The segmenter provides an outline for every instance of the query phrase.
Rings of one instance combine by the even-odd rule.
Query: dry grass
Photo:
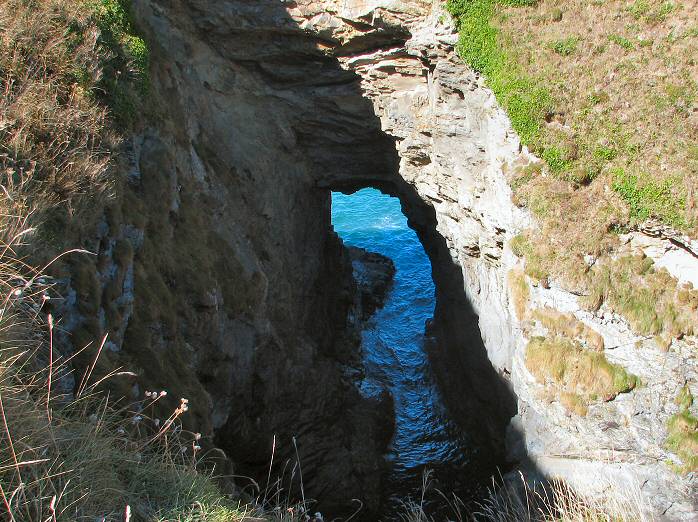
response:
[[[448,0],[447,7],[456,18],[461,35],[458,51],[471,66],[483,73],[523,141],[544,161],[509,172],[515,204],[528,207],[537,219],[537,227],[517,239],[512,249],[526,260],[525,273],[535,280],[557,279],[566,288],[580,294],[592,293],[593,299],[607,297],[612,308],[627,317],[638,332],[659,331],[670,337],[689,333],[696,316],[681,302],[671,306],[677,290],[675,282],[664,278],[665,291],[661,293],[659,278],[642,273],[630,283],[623,279],[623,267],[614,265],[619,247],[618,232],[628,230],[651,217],[694,237],[698,232],[698,69],[697,0],[658,2],[616,0],[589,2],[585,0]],[[642,302],[648,294],[659,298],[661,309],[654,320],[649,317]],[[607,269],[612,272],[610,282],[603,272]]]
[[[649,522],[654,519],[647,516],[645,503],[639,488],[635,485],[621,492],[617,492],[614,484],[608,483],[604,489],[614,493],[592,499],[582,497],[561,480],[555,479],[544,483],[527,481],[521,473],[518,478],[505,480],[504,483],[490,489],[486,498],[473,509],[456,496],[448,496],[437,490],[449,512],[448,520],[462,522],[474,520],[496,522]],[[435,522],[435,518],[426,513],[423,501],[406,503],[398,518],[405,522]],[[431,486],[430,477],[428,471],[423,481],[422,498]]]
[[[587,404],[598,401],[610,401],[619,394],[631,391],[638,383],[637,378],[626,371],[620,366],[609,362],[603,353],[595,352],[585,349],[579,342],[558,336],[533,337],[527,345],[525,362],[526,366],[539,382],[551,386],[560,393],[568,394],[565,402],[572,404],[571,398],[575,397],[574,402]],[[574,406],[573,411],[580,410],[579,406]]]
[[[521,476],[520,481],[508,482],[501,488],[490,491],[489,497],[483,502],[475,515],[476,519],[494,522],[545,522],[549,521],[564,522],[644,522],[654,520],[645,515],[645,504],[638,486],[629,488],[622,492],[617,492],[615,486],[609,483],[605,490],[615,492],[611,497],[590,499],[580,496],[571,488],[560,480],[553,480],[545,484],[530,484]]]
[[[570,412],[580,416],[586,416],[588,409],[588,404],[586,400],[577,394],[566,392],[561,392],[559,400],[563,407]]]
[[[602,336],[592,328],[577,319],[573,314],[567,313],[563,313],[549,307],[546,307],[542,309],[538,309],[533,312],[533,318],[537,320],[547,329],[550,334],[576,340],[582,343],[589,349],[599,352],[604,351],[604,341]]]
[[[544,395],[550,402],[557,399],[569,412],[582,416],[586,416],[590,403],[613,400],[619,393],[629,392],[637,386],[639,380],[620,366],[609,362],[604,353],[604,340],[600,334],[576,318],[573,314],[563,313],[549,307],[530,311],[529,316],[548,332],[546,337],[532,337],[527,346],[525,358],[526,366],[533,376],[545,386]]]
[[[42,225],[42,238],[45,243],[56,242],[58,236],[66,236],[66,227],[86,228],[101,206],[101,199],[110,193],[111,184],[109,170],[111,153],[119,142],[114,122],[129,118],[128,113],[135,110],[143,82],[143,68],[147,62],[147,50],[141,40],[129,33],[130,27],[120,3],[115,0],[7,0],[0,3],[0,163],[1,183],[9,196],[0,211],[4,215],[23,215]]]
[[[516,315],[520,321],[527,318],[529,309],[530,293],[530,288],[523,271],[516,269],[514,269],[508,272],[508,282],[511,298],[513,302]]]
[[[95,26],[85,28],[84,40],[72,42],[65,28],[73,24],[88,26],[84,13],[73,8],[72,2],[47,1],[37,4],[18,0],[10,0],[0,4],[0,78],[3,94],[0,104],[0,145],[4,184],[13,194],[12,202],[24,211],[40,209],[44,212],[64,203],[70,212],[74,212],[77,197],[84,194],[96,195],[105,190],[110,141],[106,128],[106,110],[100,107],[89,93],[101,74],[97,45],[97,30]],[[79,70],[89,84],[84,87],[74,80]]]
[[[662,335],[668,338],[674,338],[683,335],[693,335],[698,321],[698,290],[694,290],[689,282],[682,286],[664,268],[654,269],[652,260],[643,256],[627,255],[600,263],[591,272],[591,281],[589,285],[589,294],[584,300],[589,308],[596,309],[604,302],[613,310],[625,317],[636,332],[645,335]]]

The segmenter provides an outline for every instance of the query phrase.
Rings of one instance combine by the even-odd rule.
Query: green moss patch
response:
[[[678,455],[682,462],[679,470],[685,473],[698,471],[698,418],[690,414],[689,410],[685,409],[670,418],[667,425],[669,433],[666,443],[667,448]]]

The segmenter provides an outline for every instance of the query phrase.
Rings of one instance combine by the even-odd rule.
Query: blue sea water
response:
[[[351,195],[332,193],[332,218],[334,229],[347,245],[360,247],[390,257],[396,265],[396,275],[383,307],[369,320],[362,334],[362,349],[365,377],[360,387],[365,395],[374,395],[386,387],[394,397],[396,428],[388,457],[392,467],[387,486],[389,496],[393,499],[419,498],[424,468],[434,469],[445,490],[449,489],[449,477],[467,464],[469,451],[467,436],[450,420],[432,372],[427,353],[428,345],[432,341],[425,336],[425,322],[433,316],[435,301],[435,289],[431,274],[430,262],[415,232],[409,228],[398,199],[385,195],[374,189],[364,189]]]

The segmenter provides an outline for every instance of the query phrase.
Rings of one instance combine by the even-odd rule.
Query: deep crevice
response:
[[[210,226],[233,240],[216,242],[222,256],[234,259],[242,249],[241,263],[255,273],[254,302],[249,329],[223,327],[239,337],[209,341],[236,364],[233,376],[218,375],[206,388],[211,397],[231,406],[215,423],[215,443],[229,453],[241,474],[249,474],[265,483],[273,436],[278,435],[274,473],[282,474],[285,463],[297,458],[291,440],[297,438],[307,493],[320,501],[317,508],[334,517],[353,513],[352,498],[366,497],[366,519],[370,521],[374,490],[380,487],[381,465],[374,457],[380,453],[385,431],[381,424],[387,402],[361,402],[355,389],[345,383],[338,367],[351,357],[351,335],[344,323],[351,292],[346,279],[346,256],[332,230],[330,220],[330,190],[350,192],[369,186],[399,198],[409,226],[415,230],[431,262],[436,291],[435,319],[431,331],[439,341],[431,355],[446,400],[456,420],[472,437],[488,470],[503,462],[505,427],[515,411],[513,395],[491,366],[478,329],[478,319],[466,296],[461,267],[453,260],[444,236],[439,235],[434,208],[400,177],[396,138],[385,133],[371,101],[363,94],[359,76],[342,68],[338,60],[323,53],[312,36],[301,30],[279,2],[229,2],[230,11],[210,14],[198,0],[184,4],[155,0],[139,4],[153,46],[153,89],[170,115],[153,140],[208,152],[201,160],[209,197],[206,215],[215,216]],[[176,158],[177,168],[166,169],[183,178],[193,171],[187,153]],[[194,57],[186,66],[170,67],[181,57]],[[153,162],[152,180],[162,173],[161,162]],[[182,338],[197,341],[196,335],[184,330]],[[247,282],[241,278],[241,291],[247,290]]]

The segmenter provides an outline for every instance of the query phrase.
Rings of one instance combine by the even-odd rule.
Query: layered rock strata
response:
[[[606,358],[639,376],[643,386],[612,401],[593,405],[586,417],[572,415],[557,401],[551,402],[524,364],[528,328],[517,319],[506,276],[521,263],[509,250],[507,241],[520,231],[534,225],[525,211],[512,204],[506,173],[536,160],[522,146],[483,78],[469,70],[454,53],[457,35],[439,1],[399,1],[337,2],[329,1],[296,5],[291,11],[301,27],[333,42],[332,50],[345,68],[360,74],[363,93],[372,101],[384,131],[395,139],[400,161],[400,175],[434,211],[437,231],[446,243],[450,260],[462,269],[463,287],[478,318],[479,329],[489,361],[516,393],[518,410],[508,429],[507,448],[510,460],[525,462],[530,470],[552,477],[561,477],[584,494],[601,495],[629,490],[641,492],[647,512],[668,519],[692,520],[696,517],[696,477],[680,476],[667,464],[672,458],[665,446],[668,418],[679,410],[673,400],[686,382],[695,395],[697,381],[696,340],[692,337],[673,342],[669,352],[659,348],[653,340],[633,334],[624,319],[603,308],[595,314],[584,310],[577,297],[554,283],[548,288],[532,287],[531,308],[549,307],[570,313],[604,337]],[[690,240],[642,231],[626,237],[628,250],[647,254],[681,281],[691,281],[698,272],[698,264]],[[369,41],[375,44],[363,49],[359,43]],[[407,30],[409,37],[399,42]]]

